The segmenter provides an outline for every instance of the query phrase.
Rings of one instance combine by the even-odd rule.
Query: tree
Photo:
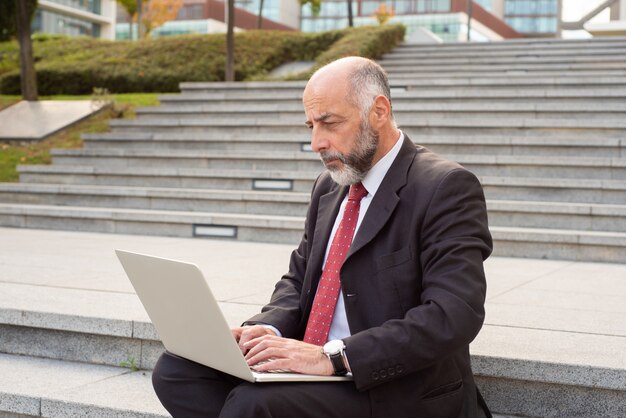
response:
[[[17,34],[16,1],[10,0],[0,0],[0,42],[8,41],[15,38]],[[37,2],[33,0],[25,0],[29,3],[33,3],[28,7],[32,12],[30,16],[31,21],[36,9]]]
[[[354,26],[353,20],[353,17],[352,0],[347,0],[348,21],[349,28]]]
[[[234,0],[227,0],[226,19],[227,23],[226,46],[227,51],[226,56],[225,81],[235,81],[234,72],[234,21],[235,13]]]
[[[257,29],[262,29],[262,23],[263,17],[262,19],[263,10],[264,0],[259,0],[259,9],[257,17]]]
[[[16,1],[0,1],[0,42],[8,41],[13,38],[16,34],[17,29],[16,26]]]
[[[143,7],[143,11],[141,20],[144,26],[145,34],[147,36],[155,29],[162,25],[167,21],[174,20],[183,4],[183,0],[145,0]]]
[[[395,12],[392,7],[387,7],[386,3],[381,3],[377,9],[374,14],[375,19],[376,18],[380,25],[382,25],[386,23],[389,19],[395,16]]]
[[[20,47],[21,88],[23,99],[29,101],[34,101],[38,100],[37,84],[34,63],[31,35],[31,23],[37,4],[37,0],[15,0],[15,13],[17,34]]]
[[[311,11],[313,15],[314,16],[318,16],[320,12],[321,8],[321,0],[300,0],[300,5],[303,6],[310,3]]]
[[[137,9],[137,0],[116,0],[125,10],[129,16],[129,40],[133,40],[133,22],[136,17]]]

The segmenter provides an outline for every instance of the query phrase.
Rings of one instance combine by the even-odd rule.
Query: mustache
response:
[[[322,151],[319,155],[321,159],[324,163],[328,163],[335,160],[338,160],[345,164],[347,160],[345,156],[342,153],[330,151]]]

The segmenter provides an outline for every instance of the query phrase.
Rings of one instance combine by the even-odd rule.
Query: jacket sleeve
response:
[[[364,330],[344,339],[348,358],[358,390],[365,390],[428,367],[452,354],[470,343],[478,333],[484,320],[484,304],[486,288],[483,262],[491,252],[492,242],[488,228],[486,206],[481,186],[476,177],[465,169],[459,168],[449,172],[441,179],[431,195],[414,241],[419,251],[418,255],[422,272],[416,272],[414,280],[422,280],[421,286],[422,290],[417,306],[408,309],[403,318],[388,320],[380,326]]]

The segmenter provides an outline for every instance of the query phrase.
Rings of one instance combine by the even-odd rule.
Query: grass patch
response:
[[[20,179],[17,170],[17,165],[50,164],[51,160],[50,150],[54,148],[66,149],[81,148],[83,144],[81,133],[96,133],[109,131],[108,121],[113,118],[133,118],[135,107],[154,106],[159,104],[157,92],[149,94],[119,94],[107,96],[113,100],[113,106],[94,115],[41,141],[36,142],[12,143],[6,143],[0,142],[0,182],[16,182]],[[90,100],[93,96],[42,96],[41,100]],[[0,96],[0,106],[17,101],[21,98],[14,96]]]

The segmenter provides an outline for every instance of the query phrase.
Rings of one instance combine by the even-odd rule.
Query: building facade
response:
[[[190,34],[222,33],[226,31],[225,14],[225,3],[217,0],[184,0],[183,5],[179,11],[175,20],[169,21],[157,28],[150,34],[155,37]],[[262,24],[262,29],[287,30],[297,30],[299,26],[299,12],[300,8],[298,0],[264,0],[264,6]],[[235,31],[257,28],[258,0],[235,0]],[[130,28],[128,14],[120,7],[117,14],[116,39],[129,39]],[[137,25],[133,25],[133,39],[137,39]]]
[[[481,5],[492,6],[484,1],[473,1],[471,6],[467,0],[390,0],[385,3],[395,12],[395,16],[388,23],[403,23],[407,28],[407,35],[410,39],[412,33],[419,28],[424,28],[432,32],[444,41],[463,41],[467,40],[469,30],[471,41],[486,41],[521,37],[521,35],[502,20]],[[309,5],[302,7],[301,24],[301,31],[315,31],[345,28],[348,24],[347,0],[323,0],[321,11],[318,16],[314,16]],[[378,24],[374,14],[382,2],[378,0],[353,0],[352,5],[355,26]],[[471,23],[468,18],[471,14]]]
[[[561,0],[473,0],[491,13],[503,20],[518,32],[522,34],[526,37],[554,37],[559,35],[559,24],[561,20]]]
[[[626,0],[616,0],[610,7],[609,21],[600,23],[583,22],[583,29],[585,30],[594,36],[626,36]]]
[[[33,33],[44,33],[77,36],[81,35],[107,39],[115,39],[116,0],[39,0],[37,9],[33,18],[32,29]]]

